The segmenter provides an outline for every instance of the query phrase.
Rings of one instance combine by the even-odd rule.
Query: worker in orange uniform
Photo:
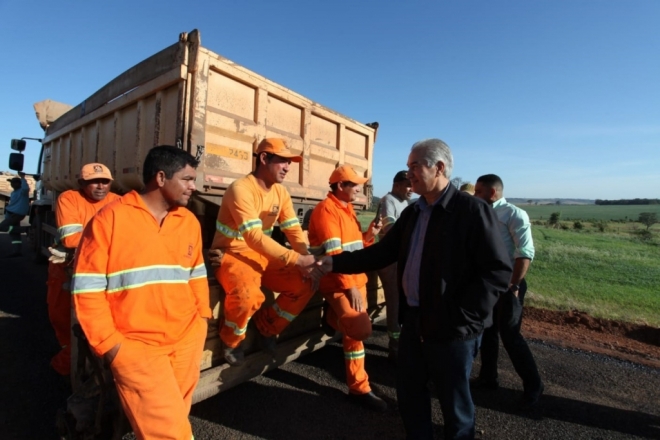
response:
[[[365,355],[363,341],[371,335],[372,329],[371,322],[367,312],[367,300],[366,291],[367,277],[364,273],[349,275],[331,273],[321,278],[319,288],[329,307],[325,307],[324,319],[327,325],[343,333],[343,344],[349,399],[362,406],[375,411],[386,411],[388,407],[385,401],[372,392],[365,368]],[[344,165],[334,170],[329,180],[331,190],[326,198],[315,207],[311,215],[309,226],[309,239],[312,251],[316,255],[336,255],[346,251],[358,250],[373,243],[382,226],[381,220],[376,224],[372,221],[367,231],[362,233],[360,224],[352,205],[360,191],[360,186],[368,180],[358,175],[350,166]]]
[[[282,184],[293,162],[300,163],[303,158],[289,150],[284,141],[278,138],[266,138],[260,142],[255,153],[256,163],[254,172],[231,183],[224,195],[216,223],[216,230],[211,249],[224,251],[220,265],[215,271],[215,276],[224,289],[225,297],[223,305],[224,321],[219,330],[225,360],[231,365],[241,365],[244,361],[244,351],[240,343],[244,340],[249,320],[253,317],[260,335],[263,350],[275,356],[276,337],[304,308],[315,291],[316,284],[310,273],[315,260],[308,252],[307,243],[288,192]],[[264,298],[261,285],[280,294],[272,306],[261,309]],[[271,236],[276,222],[289,241],[291,249],[277,243]]]
[[[171,146],[159,146],[149,150],[143,166],[144,191],[132,191],[99,212],[86,227],[76,255],[72,289],[75,311],[92,350],[110,366],[122,406],[138,439],[192,439],[192,430],[188,418],[193,392],[198,381],[203,347],[207,332],[208,319],[213,315],[209,306],[209,291],[202,251],[201,228],[195,216],[185,208],[195,188],[197,161],[189,153]]]
[[[57,245],[52,248],[48,271],[47,292],[48,314],[61,349],[51,360],[51,365],[57,373],[65,376],[70,374],[71,362],[71,300],[70,285],[72,269],[72,258],[82,236],[83,229],[93,216],[103,207],[121,196],[109,192],[111,183],[113,179],[109,169],[105,165],[98,163],[91,163],[83,166],[78,181],[79,189],[65,191],[57,199],[55,207],[56,222],[58,226],[56,239]]]

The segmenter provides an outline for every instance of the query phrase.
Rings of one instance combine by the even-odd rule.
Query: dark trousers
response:
[[[527,290],[527,285],[524,279],[520,284],[520,288],[517,298],[512,292],[508,291],[502,294],[494,309],[493,320],[493,325],[484,331],[482,339],[481,352],[481,369],[479,377],[483,380],[497,382],[498,374],[499,336],[505,348],[517,373],[523,381],[524,390],[526,394],[536,393],[541,385],[541,379],[532,353],[520,332],[522,320],[524,297]]]
[[[9,232],[11,240],[11,254],[20,254],[22,245],[21,234],[23,229],[20,225],[21,221],[26,217],[6,211],[5,212],[5,218],[0,224],[0,232]]]
[[[420,334],[420,317],[418,308],[411,308],[406,313],[399,340],[399,354],[397,362],[397,395],[399,411],[404,423],[407,439],[433,439],[433,430],[429,381],[435,385],[443,414],[445,439],[473,439],[475,434],[475,411],[470,392],[469,381],[472,363],[478,351],[479,337],[466,341],[438,342],[422,341]]]

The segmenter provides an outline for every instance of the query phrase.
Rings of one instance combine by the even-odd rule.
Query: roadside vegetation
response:
[[[530,290],[526,298],[526,305],[557,310],[580,310],[596,317],[645,324],[660,327],[660,223],[648,224],[650,219],[660,218],[660,205],[645,206],[547,205],[519,205],[529,213],[532,222],[536,254],[527,276]],[[365,228],[373,218],[373,213],[363,213],[358,217]]]

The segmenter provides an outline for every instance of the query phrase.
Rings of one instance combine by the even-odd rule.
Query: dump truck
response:
[[[113,172],[112,190],[120,194],[142,188],[141,167],[148,151],[156,145],[174,145],[189,152],[201,162],[197,170],[196,190],[188,206],[200,222],[205,249],[210,246],[215,230],[215,222],[225,191],[232,182],[252,171],[254,164],[253,153],[261,139],[268,137],[282,137],[293,151],[302,155],[302,163],[292,163],[284,183],[292,198],[297,215],[303,226],[306,215],[328,192],[328,177],[338,165],[349,164],[363,177],[371,178],[377,123],[363,124],[336,112],[202,47],[200,31],[181,33],[177,42],[125,71],[85,100],[52,121],[40,121],[46,132],[42,142],[39,208],[32,216],[36,250],[46,255],[56,231],[52,206],[60,193],[77,187],[81,165],[91,162],[102,162]],[[246,363],[238,368],[224,363],[218,332],[218,323],[222,316],[222,290],[209,266],[210,301],[213,313],[203,354],[201,377],[193,398],[195,403],[324,346],[331,339],[321,331],[322,299],[318,293],[280,337],[275,359],[259,351],[254,330],[250,330],[245,341]],[[83,342],[73,349],[72,387],[74,391],[61,418],[61,427],[69,437],[87,438],[107,429],[107,409],[112,399],[112,380]],[[368,288],[370,309],[375,319],[382,313],[384,298],[375,274],[371,274]],[[369,180],[362,195],[355,202],[358,208],[368,208],[372,189]],[[78,325],[74,341],[85,338]],[[268,304],[278,293],[265,291]],[[116,417],[112,426],[119,433]]]

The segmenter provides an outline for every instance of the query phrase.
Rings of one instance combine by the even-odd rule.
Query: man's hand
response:
[[[60,247],[55,248],[50,246],[48,249],[51,255],[48,260],[55,264],[61,264],[66,262],[68,257],[69,257],[69,253],[64,249]]]
[[[332,256],[328,256],[326,255],[316,260],[316,264],[314,270],[319,278],[331,272],[332,272],[333,263]]]
[[[382,218],[379,214],[370,224],[364,239],[368,242],[374,239],[380,232],[383,226]]]
[[[312,271],[316,263],[316,259],[313,255],[309,254],[310,255],[299,255],[298,259],[296,260],[295,267],[300,271],[304,278],[309,278]]]
[[[224,250],[220,249],[210,249],[208,252],[208,258],[210,262],[213,267],[218,267],[221,265],[221,261],[224,255]]]
[[[114,360],[121,346],[121,342],[120,344],[117,344],[113,347],[107,352],[103,355],[103,358],[106,364],[106,365],[110,365]]]
[[[365,310],[364,302],[361,294],[359,290],[355,287],[351,287],[345,291],[345,295],[349,302],[351,308],[358,312],[361,312]]]
[[[315,292],[318,288],[319,282],[321,278],[324,274],[317,270],[316,269],[319,264],[316,259],[313,255],[300,255],[297,260],[295,264],[296,268],[298,269],[302,276],[303,280],[312,282],[312,288]]]

